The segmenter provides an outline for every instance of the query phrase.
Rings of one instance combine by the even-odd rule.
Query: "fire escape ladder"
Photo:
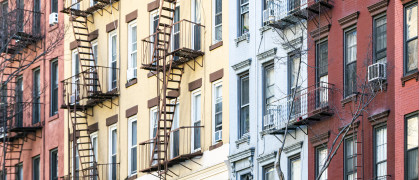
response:
[[[17,166],[20,162],[20,159],[22,154],[23,146],[25,141],[23,138],[23,135],[21,135],[22,138],[18,138],[18,139],[7,142],[5,142],[5,147],[3,148],[7,151],[6,152],[3,159],[5,171],[8,177],[17,176],[18,170]],[[17,177],[14,178],[17,179]]]

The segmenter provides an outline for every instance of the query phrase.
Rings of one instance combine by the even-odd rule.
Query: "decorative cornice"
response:
[[[244,134],[241,138],[236,141],[235,140],[236,146],[236,148],[238,148],[240,144],[246,143],[249,144],[250,140],[250,135],[248,134]]]
[[[285,153],[288,153],[302,148],[303,142],[298,142],[296,143],[286,147],[283,149]]]
[[[236,47],[238,47],[238,44],[242,41],[247,40],[247,43],[249,43],[250,39],[250,33],[248,32],[240,36],[235,39],[234,40],[236,44]]]
[[[243,61],[242,61],[232,66],[232,68],[236,71],[250,66],[251,64],[251,58],[248,59]]]
[[[389,115],[390,114],[390,110],[385,110],[381,112],[370,116],[369,115],[368,119],[371,124],[372,125],[374,126],[375,125],[383,123],[386,123]]]
[[[286,43],[282,44],[283,48],[286,50],[290,49],[291,48],[296,49],[293,47],[299,46],[297,45],[302,45],[303,37],[298,37],[290,41],[288,42],[290,43]]]
[[[338,20],[339,24],[341,25],[342,29],[344,29],[357,23],[357,18],[358,20],[359,14],[361,12],[357,11],[355,12],[350,14]]]
[[[354,122],[352,126],[351,128],[350,126],[351,130],[349,130],[349,133],[352,133],[352,130],[355,129],[355,132],[359,126],[360,122],[359,120],[355,122]],[[343,130],[343,128],[347,125],[340,127],[338,129],[339,131]]]
[[[316,40],[323,39],[321,38],[327,37],[330,30],[331,24],[327,24],[329,25],[326,25],[322,27],[316,29],[310,32],[311,37]]]
[[[260,155],[257,159],[257,160],[259,163],[263,163],[267,161],[275,158],[277,154],[277,151],[274,151],[274,152],[264,155]]]
[[[313,146],[317,146],[324,143],[327,143],[328,139],[330,136],[330,131],[326,131],[328,132],[322,133],[320,134],[310,138],[310,142]]]
[[[371,16],[374,16],[381,13],[386,12],[388,4],[388,0],[384,0],[380,1],[372,5],[367,7],[369,12],[370,12]]]
[[[250,148],[246,150],[233,154],[229,156],[228,157],[228,158],[230,162],[230,163],[234,163],[238,161],[242,160],[246,158],[252,157],[254,154],[255,148],[253,147],[251,148]]]
[[[257,55],[258,60],[264,59],[268,57],[276,55],[277,50],[276,46],[275,48],[273,48],[269,50],[263,52]]]

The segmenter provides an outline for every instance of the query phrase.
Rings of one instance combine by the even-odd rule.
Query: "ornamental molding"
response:
[[[243,34],[235,39],[234,40],[236,44],[236,47],[238,47],[238,44],[241,42],[246,40],[248,44],[250,40],[250,33],[248,32],[244,34]]]
[[[282,46],[285,50],[288,50],[292,48],[292,49],[296,49],[300,48],[297,46],[300,46],[302,45],[303,37],[298,37],[294,39],[289,41],[288,43],[283,43]],[[299,48],[295,48],[297,47],[298,47]]]
[[[341,25],[342,29],[344,29],[357,23],[357,20],[359,16],[360,12],[358,11],[355,12],[350,14],[338,20],[339,24]]]
[[[243,61],[242,61],[232,66],[232,68],[236,71],[246,68],[250,67],[251,63],[251,58],[248,59]]]
[[[276,46],[275,48],[273,48],[269,50],[263,52],[257,55],[258,60],[261,60],[266,58],[272,56],[276,55],[277,50]]]
[[[371,16],[374,16],[379,14],[382,13],[386,12],[388,4],[388,0],[383,0],[381,1],[380,1],[372,5],[367,7],[369,12],[370,12]]]
[[[257,161],[261,164],[262,164],[266,162],[275,158],[277,154],[277,151],[274,151],[274,152],[264,155],[259,155],[259,158],[258,156]]]
[[[303,144],[302,140],[301,142],[298,142],[289,146],[288,146],[283,149],[285,152],[285,153],[289,153],[294,151],[297,150],[301,149]]]
[[[331,27],[331,24],[328,24],[324,26],[316,29],[310,32],[311,37],[316,40],[317,40],[327,37]]]
[[[245,143],[249,144],[250,142],[250,136],[247,132],[247,134],[244,134],[241,138],[236,141],[235,140],[236,148],[239,148],[239,145]]]
[[[252,157],[254,154],[255,148],[253,147],[248,149],[247,149],[243,151],[233,154],[228,157],[230,162],[230,163],[234,163],[238,161],[243,160],[247,158]]]

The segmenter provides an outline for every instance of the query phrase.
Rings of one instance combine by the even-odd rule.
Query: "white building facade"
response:
[[[308,145],[307,128],[302,123],[294,126],[289,125],[302,117],[307,109],[306,99],[302,94],[307,87],[307,35],[305,19],[290,19],[296,24],[282,24],[278,22],[285,18],[290,18],[290,12],[306,4],[305,0],[231,0],[229,6],[234,8],[230,8],[229,24],[230,34],[229,59],[230,71],[229,75],[230,89],[230,150],[229,157],[230,179],[235,180],[245,180],[252,179],[269,180],[278,179],[274,165],[283,142],[285,132],[284,127],[288,125],[287,135],[280,159],[281,168],[286,179],[308,179]]]

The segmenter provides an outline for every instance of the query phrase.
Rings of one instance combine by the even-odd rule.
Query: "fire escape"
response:
[[[0,72],[1,77],[0,100],[0,141],[2,149],[1,160],[1,179],[16,177],[19,170],[19,165],[24,143],[30,140],[34,140],[38,137],[35,133],[42,128],[43,124],[41,118],[41,104],[40,99],[36,99],[31,96],[30,98],[24,96],[23,89],[23,80],[21,75],[25,68],[29,67],[33,59],[29,55],[36,53],[38,49],[42,49],[42,45],[43,35],[41,31],[41,18],[43,14],[37,10],[25,10],[22,5],[9,12],[2,12],[0,19],[0,55],[1,59]]]
[[[291,87],[290,93],[286,96],[279,99],[267,105],[265,109],[265,114],[263,118],[263,129],[269,134],[278,134],[282,135],[287,134],[295,138],[295,134],[298,129],[302,130],[306,134],[302,127],[306,125],[310,122],[320,121],[333,115],[331,107],[334,85],[324,82],[316,82],[315,84],[303,89],[296,87]],[[317,28],[314,32],[320,33],[326,27],[330,27],[331,21],[331,16],[329,11],[333,8],[334,0],[309,0],[305,1],[299,0],[288,0],[286,6],[283,1],[275,0],[269,0],[267,9],[263,13],[263,17],[264,23],[273,28],[281,35],[286,36],[285,31],[290,31],[296,35],[297,27],[307,30],[310,22]],[[324,19],[326,25],[321,24]],[[318,34],[309,33],[313,36]],[[297,83],[302,81],[301,78]],[[290,47],[294,45],[286,45]],[[289,43],[293,43],[291,40]]]
[[[117,167],[117,163],[113,164],[98,164],[97,161],[94,148],[90,136],[89,125],[87,120],[89,116],[94,116],[93,107],[106,107],[111,109],[119,104],[115,98],[119,96],[119,70],[115,63],[111,67],[97,66],[97,57],[93,52],[92,45],[89,39],[89,23],[94,24],[93,13],[97,13],[101,15],[105,11],[111,14],[119,9],[114,5],[120,0],[101,0],[93,1],[93,5],[85,1],[78,0],[71,1],[71,5],[63,9],[62,12],[69,14],[73,32],[74,38],[77,43],[76,53],[75,57],[77,73],[71,77],[62,81],[63,89],[63,105],[60,107],[68,110],[69,124],[69,148],[71,164],[68,171],[71,175],[65,178],[99,179],[100,178],[106,179],[108,176],[107,169],[100,166],[109,166],[113,169]],[[88,8],[83,8],[83,6],[89,4]]]
[[[176,114],[176,110],[182,77],[185,70],[185,65],[195,71],[196,65],[203,66],[202,61],[198,62],[197,58],[204,55],[202,36],[205,28],[200,23],[196,23],[188,20],[180,20],[178,10],[176,7],[176,0],[165,0],[160,2],[158,19],[154,24],[155,32],[142,40],[142,69],[153,71],[157,79],[157,95],[158,99],[157,112],[155,116],[154,129],[152,135],[152,139],[139,143],[140,147],[140,172],[151,174],[161,179],[177,176],[169,167],[178,164],[190,170],[192,170],[181,162],[188,160],[197,163],[191,159],[203,155],[200,150],[194,151],[191,142],[191,133],[200,134],[202,127],[200,123],[193,126],[175,128]]]

